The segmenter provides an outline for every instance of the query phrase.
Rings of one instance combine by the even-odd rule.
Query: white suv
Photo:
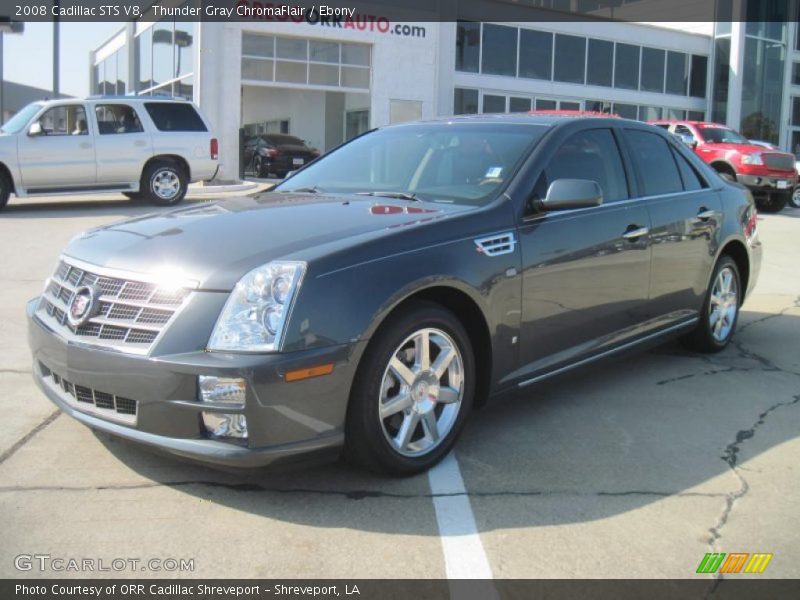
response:
[[[185,195],[189,182],[212,179],[218,171],[218,140],[214,138],[207,120],[190,101],[153,96],[102,97],[35,102],[22,109],[0,128],[0,208],[6,205],[11,192],[20,197],[75,193],[120,192],[132,198],[142,197],[158,205],[178,204]]]

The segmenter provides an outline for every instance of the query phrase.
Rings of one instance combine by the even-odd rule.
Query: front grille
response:
[[[97,390],[84,386],[75,384],[56,373],[40,362],[39,367],[42,378],[50,387],[55,389],[59,392],[62,399],[80,411],[90,413],[102,417],[135,425],[138,411],[138,405],[137,401]]]
[[[47,285],[38,308],[38,314],[43,320],[65,336],[131,353],[146,353],[159,334],[183,305],[191,292],[189,288],[161,288],[155,283],[118,278],[92,272],[70,263],[69,259],[61,259]],[[95,291],[95,300],[99,305],[94,316],[84,323],[76,327],[69,322],[68,316],[69,308],[77,291],[86,285]]]
[[[793,156],[780,154],[763,154],[764,164],[770,169],[788,171],[795,171],[795,161]]]

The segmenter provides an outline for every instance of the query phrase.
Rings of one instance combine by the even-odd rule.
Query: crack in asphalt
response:
[[[725,503],[723,510],[715,525],[709,529],[708,545],[712,552],[717,552],[717,542],[722,536],[722,530],[727,523],[736,503],[749,492],[750,488],[749,484],[742,474],[742,468],[738,466],[739,453],[744,442],[753,438],[758,428],[765,424],[767,418],[771,413],[780,408],[800,404],[800,393],[790,401],[777,402],[759,414],[757,419],[752,426],[748,429],[738,431],[733,442],[726,446],[724,454],[720,457],[728,466],[730,470],[740,482],[739,489],[726,494]],[[723,573],[717,573],[706,597],[714,593],[723,578]]]
[[[270,493],[281,494],[337,496],[352,500],[360,500],[378,498],[403,499],[424,499],[465,496],[470,498],[495,497],[612,497],[639,496],[725,498],[728,493],[683,492],[651,490],[598,491],[594,492],[537,490],[476,491],[445,493],[403,493],[364,489],[346,490],[332,490],[308,488],[287,488],[271,487],[253,483],[230,483],[207,480],[182,480],[170,482],[146,482],[135,484],[75,486],[0,486],[0,493],[54,491],[76,492],[91,491],[125,491],[169,487],[176,488],[194,486],[217,488],[239,493]]]
[[[62,414],[60,410],[55,410],[41,422],[24,436],[21,438],[8,449],[3,452],[0,456],[0,464],[1,464],[11,457],[41,431],[51,424],[54,421]]]

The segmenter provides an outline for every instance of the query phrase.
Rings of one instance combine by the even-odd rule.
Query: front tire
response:
[[[188,180],[187,175],[181,167],[172,161],[164,160],[158,160],[151,163],[145,168],[142,178],[140,190],[144,198],[153,204],[160,206],[169,206],[178,204],[183,200],[188,188]]]
[[[9,199],[11,192],[11,183],[7,175],[0,170],[0,210],[2,210],[6,205]]]
[[[789,199],[789,204],[796,208],[800,208],[800,184],[794,188],[794,189],[792,194]]]
[[[693,350],[708,353],[715,353],[724,349],[729,343],[735,331],[738,320],[739,309],[742,299],[741,281],[739,271],[735,261],[730,257],[724,254],[719,260],[714,270],[706,296],[699,322],[695,330],[680,339],[684,345]]]
[[[359,365],[348,408],[344,456],[350,461],[375,471],[394,476],[409,476],[428,470],[442,459],[453,447],[471,411],[475,392],[475,373],[474,354],[468,335],[463,326],[453,314],[439,305],[428,302],[417,302],[389,318],[373,339]]]
[[[765,197],[756,200],[756,206],[759,211],[765,213],[778,213],[783,209],[792,197],[792,195],[787,193],[771,193]]]

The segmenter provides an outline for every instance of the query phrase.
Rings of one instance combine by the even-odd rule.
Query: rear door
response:
[[[523,266],[523,298],[520,354],[523,367],[519,374],[523,382],[586,356],[601,352],[636,336],[644,319],[650,273],[650,255],[649,216],[645,206],[633,198],[615,129],[605,126],[575,132],[561,142],[536,182],[533,194],[543,199],[551,182],[563,178],[594,179],[603,189],[603,204],[596,207],[526,214],[519,229]]]
[[[676,323],[697,315],[702,305],[718,242],[722,215],[720,198],[692,162],[687,150],[656,132],[635,128],[624,128],[624,133],[636,171],[640,198],[649,211],[651,224],[652,260],[652,271],[649,295],[648,315],[660,324]]]
[[[29,193],[66,191],[74,189],[88,188],[96,184],[95,144],[96,134],[88,125],[84,104],[70,104],[51,107],[40,116],[39,121],[42,127],[42,135],[30,136],[24,131],[18,135],[18,153],[23,185]]]
[[[97,175],[99,184],[108,184],[109,186],[131,184],[140,181],[144,164],[152,155],[152,145],[151,136],[145,131],[137,111],[131,105],[109,103],[96,105],[93,112],[98,134],[96,138],[97,158]]]

